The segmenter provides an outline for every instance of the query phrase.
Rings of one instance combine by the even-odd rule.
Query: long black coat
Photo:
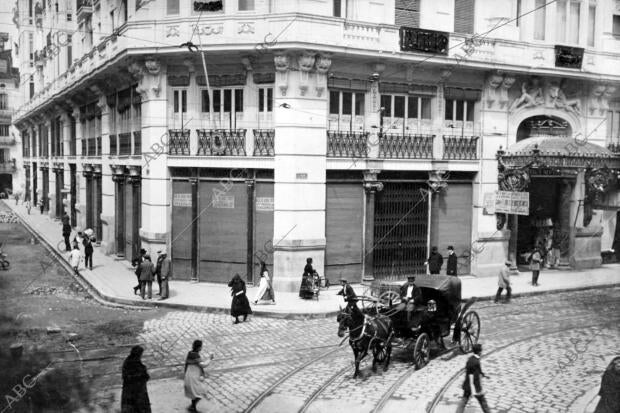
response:
[[[457,258],[456,254],[453,253],[448,256],[447,263],[446,274],[456,276],[457,274]]]
[[[428,259],[429,271],[429,272],[434,273],[439,273],[443,264],[443,257],[438,253],[431,253],[431,254]]]
[[[123,364],[122,371],[123,387],[121,397],[121,413],[151,413],[150,401],[147,390],[147,382],[150,378],[144,365],[140,360],[129,356]]]
[[[250,306],[249,301],[246,294],[247,290],[245,282],[240,278],[235,277],[229,282],[228,286],[231,287],[232,302],[231,305],[231,316],[235,317],[247,315],[252,313]]]

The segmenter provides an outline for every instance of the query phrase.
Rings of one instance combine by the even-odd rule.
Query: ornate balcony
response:
[[[77,11],[76,16],[77,14],[77,19],[78,21],[82,20],[91,15],[92,15],[93,11],[93,0],[77,0],[77,5],[76,7]]]
[[[419,135],[381,134],[379,137],[379,158],[393,158],[416,159],[432,159],[433,155],[433,142],[435,135]]]
[[[190,155],[190,130],[188,129],[180,130],[182,129],[170,129],[168,139],[168,155]]]
[[[0,172],[5,173],[11,173],[15,171],[16,171],[16,161],[13,157],[13,159],[8,159],[0,161]]]
[[[134,142],[133,151],[133,155],[141,155],[142,153],[141,138],[141,131],[135,131],[133,132]]]
[[[117,156],[118,154],[118,146],[117,135],[109,135],[109,155],[112,156]]]
[[[214,156],[246,156],[245,143],[245,139],[246,129],[227,130],[225,129],[197,129],[198,141],[198,148],[197,155]]]
[[[118,135],[119,141],[119,156],[131,155],[131,133],[122,133]]]
[[[478,144],[479,137],[475,136],[470,137],[450,135],[444,135],[443,138],[444,145],[443,158],[445,160],[474,160],[478,159]]]
[[[609,150],[610,151],[616,155],[620,156],[620,142],[616,143],[612,143],[607,146],[607,147]]]
[[[368,142],[369,132],[358,132],[336,131],[327,131],[327,157],[351,157],[364,158],[368,157]]]
[[[15,139],[11,136],[0,136],[0,145],[13,145],[16,143]]]
[[[274,145],[275,129],[253,129],[254,139],[254,145],[253,156],[274,156]]]

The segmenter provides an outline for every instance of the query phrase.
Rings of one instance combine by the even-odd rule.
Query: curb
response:
[[[227,308],[170,303],[143,301],[133,300],[111,296],[102,293],[82,275],[80,271],[76,273],[59,251],[55,248],[29,224],[23,219],[21,215],[9,207],[18,218],[20,222],[32,236],[36,238],[43,247],[47,249],[58,264],[62,267],[100,304],[113,307],[117,307],[134,310],[145,310],[163,308],[207,313],[224,314],[229,314],[229,309]],[[335,317],[340,311],[333,311],[318,313],[284,313],[256,310],[253,307],[253,315],[261,317],[294,320],[317,319]]]
[[[609,283],[589,286],[585,286],[566,288],[562,288],[550,290],[532,291],[528,292],[516,293],[511,294],[511,299],[522,297],[537,296],[539,295],[554,294],[575,291],[581,291],[610,288],[620,287],[620,281],[615,283]],[[476,297],[476,302],[485,301],[493,301],[495,297],[494,295],[490,296]],[[466,302],[468,300],[463,299],[462,302]],[[503,293],[502,300],[505,296]]]

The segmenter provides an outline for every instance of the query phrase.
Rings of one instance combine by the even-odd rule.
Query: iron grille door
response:
[[[377,194],[375,205],[374,236],[375,244],[373,250],[373,274],[375,278],[384,280],[403,279],[409,274],[425,273],[424,263],[427,257],[428,231],[428,201],[426,193],[421,190],[426,187],[421,183],[384,182],[384,189]]]

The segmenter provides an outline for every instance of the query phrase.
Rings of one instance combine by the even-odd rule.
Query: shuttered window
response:
[[[420,0],[395,0],[395,22],[396,26],[403,26],[416,28],[419,27],[420,17]]]
[[[459,33],[470,34],[474,34],[474,20],[475,0],[455,0],[454,19],[454,32]]]

